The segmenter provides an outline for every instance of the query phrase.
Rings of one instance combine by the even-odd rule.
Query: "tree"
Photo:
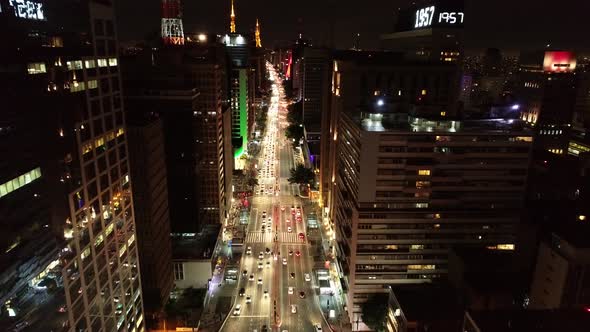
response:
[[[286,129],[286,130],[285,134],[288,139],[293,139],[297,142],[302,138],[304,133],[303,128],[303,127],[299,125],[291,124]]]
[[[387,310],[388,296],[387,294],[373,294],[362,306],[362,319],[365,324],[370,328],[376,331],[380,332],[385,330],[385,326]]]
[[[312,169],[308,168],[301,164],[298,164],[296,167],[291,169],[290,172],[289,183],[293,184],[296,183],[302,185],[313,184],[315,180],[315,175]]]
[[[249,177],[247,180],[247,185],[252,188],[253,188],[259,184],[258,179],[255,177]]]
[[[301,124],[303,121],[303,108],[302,103],[300,100],[299,102],[289,105],[288,110],[287,119],[290,124]]]

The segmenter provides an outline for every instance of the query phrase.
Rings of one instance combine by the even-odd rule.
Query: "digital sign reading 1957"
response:
[[[464,13],[459,11],[455,12],[444,11],[436,13],[436,6],[430,6],[416,10],[415,15],[415,19],[414,28],[421,28],[428,27],[433,25],[433,21],[438,24],[447,25],[462,24],[464,20]]]

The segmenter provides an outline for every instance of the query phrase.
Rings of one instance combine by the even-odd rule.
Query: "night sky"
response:
[[[354,36],[358,31],[361,35],[361,48],[377,48],[379,34],[392,31],[394,13],[397,7],[407,5],[411,1],[399,0],[350,0],[346,1],[326,0],[235,0],[238,32],[252,32],[256,16],[260,19],[264,46],[271,47],[278,41],[293,40],[300,30],[316,44],[328,44],[330,37],[330,20],[333,20],[335,47],[348,48],[353,45]],[[587,36],[590,31],[590,0],[465,0],[465,37],[466,49],[476,51],[492,46],[508,51],[542,48],[550,42],[554,48],[573,48],[579,50],[590,50]],[[119,36],[122,41],[144,39],[159,32],[160,0],[118,0],[118,12]],[[228,29],[230,0],[183,0],[185,32],[225,33]]]

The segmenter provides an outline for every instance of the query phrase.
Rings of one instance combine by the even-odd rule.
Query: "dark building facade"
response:
[[[130,165],[130,172],[134,185],[134,202],[140,265],[143,278],[142,285],[146,312],[154,312],[163,308],[173,287],[172,256],[170,229],[170,219],[168,207],[168,192],[165,147],[162,122],[156,114],[145,114],[129,113],[127,117]]]

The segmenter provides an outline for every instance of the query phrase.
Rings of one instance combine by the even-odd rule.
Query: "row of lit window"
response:
[[[540,130],[540,134],[543,135],[558,135],[562,134],[562,130]]]
[[[7,195],[16,190],[28,184],[41,177],[41,169],[38,167],[28,172],[23,174],[0,185],[0,198]]]
[[[66,63],[68,70],[78,70],[84,67],[88,69],[99,67],[117,66],[118,62],[117,58],[102,58],[104,59],[93,60],[95,59],[81,61],[83,60],[67,61]],[[28,63],[27,68],[28,74],[39,74],[47,72],[47,67],[45,63],[41,62],[36,62],[34,63]],[[57,61],[55,65],[61,65],[61,61]]]
[[[119,128],[115,134],[115,132],[111,132],[102,137],[95,139],[94,143],[90,142],[87,143],[83,145],[82,152],[84,154],[89,153],[93,148],[98,148],[104,145],[106,140],[106,144],[107,143],[120,136],[125,133],[123,128]]]
[[[75,81],[69,86],[70,92],[76,92],[83,91],[87,89],[94,89],[98,88],[98,85],[97,80],[91,80],[87,82],[82,81],[78,82]]]
[[[563,154],[563,149],[548,149],[549,152],[560,155]]]
[[[540,88],[540,85],[538,83],[532,82],[525,82],[524,85],[524,87],[531,88]]]

